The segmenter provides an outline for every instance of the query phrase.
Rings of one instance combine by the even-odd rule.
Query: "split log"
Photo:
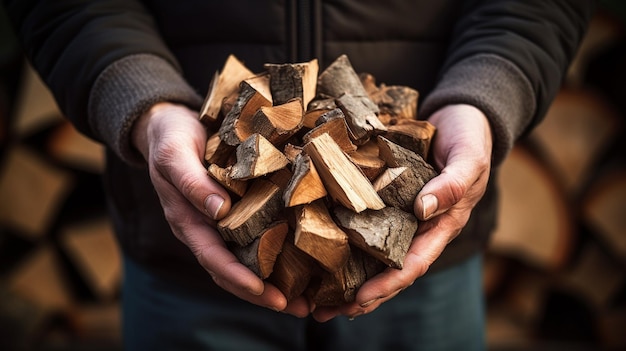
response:
[[[393,142],[382,136],[378,136],[379,155],[386,163],[390,167],[407,167],[414,171],[419,170],[423,168],[425,173],[431,173],[435,172],[431,165],[426,162],[423,157],[416,153]]]
[[[534,267],[549,270],[555,270],[566,265],[573,250],[574,234],[566,200],[555,178],[531,153],[520,146],[515,146],[500,168],[498,182],[500,193],[500,209],[497,220],[499,224],[494,233],[490,242],[490,250],[498,254],[516,258]]]
[[[288,238],[284,243],[281,253],[277,257],[272,274],[268,277],[268,281],[275,285],[285,296],[288,302],[304,293],[313,275],[317,269],[316,262],[308,255],[296,247]]]
[[[242,81],[240,85],[240,91],[236,101],[232,108],[226,116],[219,129],[220,137],[226,144],[233,146],[238,145],[248,137],[245,135],[250,125],[249,121],[256,112],[263,106],[271,106],[272,102],[250,84],[246,81]]]
[[[303,116],[303,110],[300,98],[294,98],[281,105],[267,106],[263,106],[256,112],[247,125],[243,126],[240,120],[240,126],[243,133],[243,137],[248,137],[253,134],[257,133],[263,136],[271,143],[276,146],[281,145],[293,135],[302,128]]]
[[[363,150],[360,148],[352,152],[349,152],[348,155],[350,159],[362,172],[367,178],[371,181],[378,177],[385,169],[386,163],[376,155],[371,154],[367,150]]]
[[[296,226],[295,231],[295,245],[304,252],[316,260],[322,268],[329,272],[337,272],[344,266],[350,254],[347,234],[343,231],[335,224],[322,200],[318,200],[309,204],[298,206],[295,211]]]
[[[349,135],[348,128],[343,112],[339,109],[335,109],[326,113],[319,117],[317,125],[303,136],[302,139],[304,144],[308,143],[314,138],[322,134],[327,133],[340,147],[345,152],[352,152],[356,150],[357,146],[353,144]]]
[[[612,307],[615,300],[623,292],[624,282],[626,282],[626,274],[622,262],[612,259],[597,243],[589,242],[581,248],[578,260],[572,264],[570,269],[559,277],[560,283],[570,291],[576,292],[576,295],[583,297],[586,302],[596,310],[600,310]]]
[[[365,210],[359,214],[340,206],[335,206],[334,213],[338,225],[346,230],[351,244],[357,247],[391,267],[401,269],[403,266],[403,262],[418,227],[417,219],[414,215],[392,207],[386,207],[380,210]]]
[[[46,312],[57,312],[70,309],[73,303],[71,291],[66,278],[63,273],[63,265],[61,259],[56,251],[55,251],[51,245],[38,247],[26,257],[22,261],[5,279],[6,285],[9,291],[33,303],[39,308]]]
[[[229,174],[232,179],[245,180],[259,177],[266,174],[273,172],[286,166],[289,162],[285,156],[265,138],[259,134],[253,134],[237,147],[237,162],[232,166]]]
[[[356,292],[365,281],[389,266],[400,269],[417,228],[417,218],[410,213],[415,196],[423,184],[436,174],[420,155],[382,136],[419,145],[418,152],[426,150],[433,133],[412,130],[403,124],[417,102],[410,100],[415,96],[409,88],[379,86],[364,86],[344,54],[317,77],[317,60],[295,64],[265,64],[266,72],[249,77],[241,82],[239,91],[222,100],[221,110],[224,117],[218,133],[207,142],[205,157],[210,164],[207,171],[232,193],[242,197],[234,203],[229,214],[217,224],[217,229],[233,252],[260,277],[276,285],[290,301],[304,293],[318,305],[331,306],[354,301]],[[379,117],[380,108],[369,96],[376,96],[388,115],[389,126],[399,125],[390,131]],[[295,232],[271,226],[278,221]],[[264,240],[275,247],[262,249]],[[411,122],[418,128],[425,122]],[[273,272],[269,267],[275,257]],[[244,185],[247,180],[250,188],[245,190]],[[233,184],[242,186],[233,190]]]
[[[324,99],[316,99],[311,101],[308,106],[304,118],[303,125],[310,129],[314,128],[317,124],[316,122],[320,116],[337,108],[334,98],[326,98]]]
[[[72,167],[94,173],[101,174],[105,167],[105,154],[103,145],[87,137],[76,129],[72,123],[64,119],[60,125],[54,129],[48,140],[46,150],[53,158]],[[0,143],[2,140],[2,132],[0,126]]]
[[[226,98],[237,91],[241,82],[254,74],[240,61],[233,55],[229,55],[220,73],[216,72],[212,80],[200,113],[200,120],[206,124],[218,121],[222,102]]]
[[[289,228],[286,221],[281,221],[271,225],[260,234],[253,242],[246,246],[233,245],[230,249],[239,260],[243,264],[251,270],[262,279],[266,279],[272,272],[277,258],[282,248],[288,233]]]
[[[397,123],[396,123],[387,127],[387,131],[384,133],[384,137],[391,141],[420,155],[423,159],[427,159],[431,142],[434,136],[436,128],[430,122],[426,121],[407,119],[397,120]]]
[[[336,99],[337,106],[341,109],[345,116],[352,140],[359,144],[367,140],[373,135],[382,133],[387,129],[380,121],[377,116],[377,111],[371,108],[370,104],[365,102],[370,99],[357,97],[348,93],[345,93]]]
[[[320,282],[310,287],[312,299],[316,306],[335,306],[347,303],[354,302],[358,289],[368,280],[385,269],[385,265],[356,247],[350,246],[350,255],[345,265],[338,271],[333,273],[329,272],[325,272],[321,275]]]
[[[351,209],[356,212],[360,212],[366,209],[382,209],[385,205],[373,188],[372,184],[350,160],[328,134],[323,134],[315,138],[305,145],[304,150],[311,158],[319,174],[326,185],[326,188],[331,197],[346,207]]]
[[[290,163],[295,163],[296,157],[300,154],[302,153],[302,148],[303,147],[289,143],[288,142],[283,149],[283,153]]]
[[[310,203],[327,195],[326,189],[313,163],[308,155],[298,154],[295,159],[293,165],[293,175],[283,195],[284,202],[286,207],[292,207],[298,205]]]
[[[6,150],[3,167],[0,172],[0,223],[17,229],[19,233],[24,235],[33,240],[44,237],[52,224],[55,217],[67,195],[74,186],[74,179],[70,173],[52,166],[38,155],[24,146],[16,146]]]
[[[267,100],[274,104],[274,103],[271,91],[270,82],[270,76],[268,72],[263,72],[258,74],[257,74],[248,78],[244,80],[246,83],[260,94]]]
[[[419,94],[417,90],[411,88],[406,86],[388,86],[384,84],[376,87],[375,78],[370,74],[364,74],[359,75],[363,85],[368,87],[366,89],[371,100],[378,106],[380,114],[388,115],[395,119],[409,119],[413,120],[417,119],[417,106]]]
[[[265,178],[270,181],[281,189],[281,193],[286,189],[293,176],[293,172],[292,172],[287,168],[282,168],[274,172],[273,172]]]
[[[219,133],[213,133],[207,140],[204,159],[210,164],[215,164],[223,168],[232,165],[236,160],[234,157],[236,147],[227,144],[222,141],[220,137]]]
[[[295,98],[299,99],[304,109],[316,95],[316,91],[317,77],[319,68],[317,58],[305,63],[285,64],[265,64],[264,67],[269,73],[271,94],[275,105],[281,105]]]
[[[412,213],[412,203],[419,192],[428,181],[437,176],[437,173],[432,166],[425,161],[419,154],[398,145],[381,136],[378,137],[379,155],[390,168],[406,167],[410,174],[401,174],[397,177],[393,177],[393,171],[388,172],[389,178],[380,180],[377,185],[379,189],[389,202],[399,205],[403,204],[402,208]],[[393,190],[400,192],[395,195],[398,199],[393,199],[394,195]],[[395,178],[392,182],[388,182],[391,178]],[[388,189],[384,190],[385,187],[389,187]]]
[[[410,213],[414,213],[414,203],[417,195],[424,185],[423,181],[419,177],[415,177],[413,172],[406,167],[387,168],[373,183],[374,188],[387,206],[395,207]]]
[[[619,137],[620,116],[618,112],[602,98],[588,91],[580,90],[576,91],[566,90],[561,90],[554,100],[546,114],[545,119],[532,132],[530,140],[536,143],[542,151],[542,155],[547,159],[562,183],[573,197],[577,196],[593,174],[595,164],[609,148],[614,140]]]
[[[378,92],[379,88],[377,85],[375,77],[371,74],[366,72],[358,74],[359,79],[368,96],[370,96],[374,95]]]
[[[115,236],[112,223],[107,217],[97,219],[69,225],[63,227],[61,233],[61,243],[65,251],[91,290],[99,299],[110,301],[115,298],[120,286],[122,276],[121,255]]]
[[[217,228],[225,241],[231,241],[236,243],[241,246],[245,246],[249,244],[262,234],[269,225],[281,219],[281,214],[284,208],[282,205],[280,188],[272,182],[262,179],[257,179],[251,184],[250,188],[240,200],[234,204],[227,216],[218,222]]]
[[[626,218],[625,214],[626,204],[626,170],[620,171],[613,171],[599,178],[589,191],[583,202],[582,209],[583,216],[585,221],[593,231],[596,237],[605,244],[612,254],[626,262]]]
[[[345,94],[349,94],[363,100],[362,103],[366,105],[369,110],[375,113],[379,112],[377,105],[371,101],[360,79],[355,71],[346,55],[341,55],[322,72],[318,78],[317,93],[320,98],[338,98]]]
[[[231,170],[228,168],[222,168],[215,164],[210,164],[207,170],[208,175],[215,180],[226,189],[236,195],[242,197],[245,193],[247,189],[248,185],[248,181],[234,179],[230,176]]]

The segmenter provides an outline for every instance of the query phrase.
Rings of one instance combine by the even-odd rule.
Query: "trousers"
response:
[[[220,294],[219,298],[191,293],[160,278],[124,256],[124,274],[122,296],[122,330],[125,350],[234,350],[312,351],[355,350],[363,351],[402,350],[438,351],[449,350],[485,350],[485,306],[482,282],[482,255],[475,255],[461,264],[421,277],[412,285],[371,313],[354,318],[338,317],[321,324],[310,318],[298,318],[251,304],[236,297]]]

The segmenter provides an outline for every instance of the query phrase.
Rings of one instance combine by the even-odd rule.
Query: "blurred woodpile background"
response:
[[[503,166],[500,178],[502,207],[499,224],[485,261],[485,286],[488,304],[488,341],[491,350],[626,350],[626,152],[626,88],[626,41],[624,37],[625,6],[616,1],[605,1],[593,21],[589,32],[559,94],[542,124],[517,145]],[[99,177],[104,163],[102,147],[82,136],[62,118],[50,94],[19,53],[18,46],[7,27],[5,18],[0,18],[0,269],[0,350],[120,350],[119,298],[121,275],[120,255],[106,210]]]

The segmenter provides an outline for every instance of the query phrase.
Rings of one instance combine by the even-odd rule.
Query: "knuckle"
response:
[[[192,173],[185,173],[180,176],[179,181],[178,187],[183,194],[192,194],[196,192],[200,188],[202,180],[197,177]]]

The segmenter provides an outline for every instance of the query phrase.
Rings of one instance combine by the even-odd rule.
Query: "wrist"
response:
[[[149,142],[148,129],[149,123],[153,116],[160,110],[166,107],[169,103],[165,102],[161,102],[155,104],[142,114],[136,119],[131,130],[131,144],[144,158],[146,160],[148,159],[149,151]]]

